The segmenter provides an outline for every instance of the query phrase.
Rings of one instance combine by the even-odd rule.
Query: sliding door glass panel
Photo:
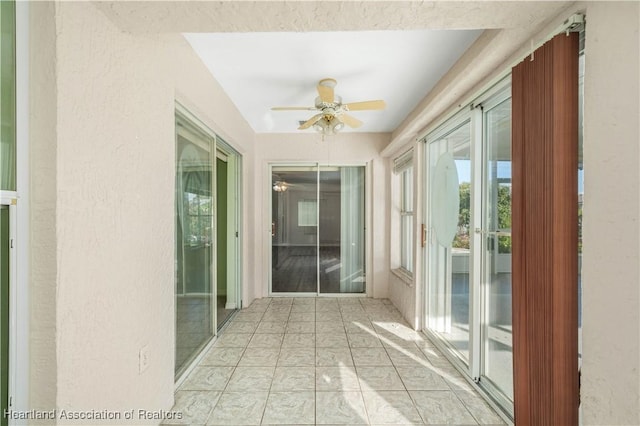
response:
[[[240,206],[240,178],[239,172],[241,165],[240,155],[220,139],[217,139],[216,179],[215,183],[216,193],[216,300],[216,321],[218,330],[228,321],[234,312],[240,309],[240,246],[239,226]]]
[[[312,292],[317,293],[318,282],[317,278],[318,270],[318,169],[314,166],[291,167],[281,166],[273,166],[272,174],[272,292],[277,293],[302,292],[307,293]]]
[[[482,381],[486,383],[487,379],[502,394],[513,401],[512,312],[511,229],[511,100],[507,99],[489,110],[485,110],[484,121],[485,132],[484,197],[483,240],[483,280],[485,315],[483,333],[483,354],[484,364]]]
[[[470,235],[471,199],[470,124],[468,120],[459,127],[442,137],[429,143],[429,224],[430,228],[428,277],[429,281],[428,326],[441,335],[467,364],[469,359],[469,316],[471,275],[470,270],[471,258]]]
[[[189,363],[194,358],[213,336],[213,293],[212,289],[213,241],[213,216],[214,208],[212,191],[214,175],[214,139],[178,115],[176,123],[176,157],[177,161],[176,186],[176,327],[176,375],[180,374]]]
[[[583,151],[584,101],[584,83],[585,61],[584,49],[582,51],[579,58],[579,87],[578,94],[579,98],[578,107],[578,118],[579,122],[578,141],[578,233],[578,343],[579,365],[581,368],[582,346],[582,258],[583,246],[582,231],[584,198],[584,172]],[[581,35],[581,39],[584,40],[584,31]]]
[[[365,267],[364,244],[365,240],[364,187],[364,167],[321,167],[319,174],[320,189],[319,196],[319,252],[320,256],[319,263],[320,267],[319,280],[321,293],[363,293],[365,289]]]
[[[15,109],[16,96],[15,77],[15,1],[0,1],[0,33],[1,38],[0,49],[0,117],[1,121],[0,138],[0,190],[16,191],[16,135],[15,122],[16,118]]]
[[[216,303],[217,323],[219,328],[231,314],[235,308],[226,309],[228,292],[228,269],[227,271],[228,240],[227,229],[228,221],[227,210],[228,212],[227,175],[228,171],[227,162],[217,157],[216,165],[216,247],[220,248],[216,252],[216,283],[217,287],[216,296]]]

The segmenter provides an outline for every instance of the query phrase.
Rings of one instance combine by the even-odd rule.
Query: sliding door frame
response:
[[[484,374],[487,348],[487,342],[489,318],[488,310],[490,294],[490,283],[486,281],[487,274],[485,258],[486,252],[486,245],[485,231],[490,231],[491,225],[487,222],[488,203],[487,205],[488,177],[489,171],[485,168],[488,158],[488,142],[486,120],[486,113],[511,98],[511,80],[510,76],[485,95],[478,99],[477,105],[479,134],[477,142],[479,151],[478,160],[480,165],[474,178],[480,183],[479,194],[476,200],[477,216],[480,220],[479,226],[474,227],[474,238],[478,245],[479,279],[476,289],[477,301],[475,305],[480,315],[476,334],[477,342],[474,342],[474,347],[477,351],[477,363],[474,367],[472,376],[481,386],[509,415],[513,417],[513,401],[510,401],[490,378]],[[511,285],[513,293],[513,278]]]
[[[485,175],[484,164],[486,152],[483,105],[490,106],[510,98],[511,77],[509,73],[489,89],[478,96],[461,109],[457,109],[430,128],[420,140],[423,147],[422,159],[424,166],[420,169],[422,185],[422,213],[421,218],[426,230],[426,243],[422,255],[421,287],[422,291],[422,311],[421,320],[424,332],[467,379],[475,384],[499,405],[508,415],[513,416],[513,403],[506,400],[490,386],[484,386],[481,382],[483,355],[483,340],[486,309],[486,285],[484,278],[482,230],[485,228],[483,211],[485,207],[483,200],[485,188]],[[469,353],[468,364],[444,337],[429,328],[430,256],[430,241],[434,236],[430,228],[429,211],[430,207],[429,183],[429,144],[436,141],[464,125],[468,120],[470,128],[471,186],[470,202],[471,210],[469,229],[470,244],[469,331]]]
[[[10,241],[8,265],[9,263],[9,287],[8,313],[7,317],[8,325],[8,347],[7,396],[7,410],[15,410],[15,405],[12,400],[16,394],[18,351],[17,343],[18,333],[18,313],[16,308],[18,305],[18,290],[17,286],[18,264],[17,254],[16,250],[17,236],[18,214],[19,210],[17,205],[18,199],[18,194],[14,191],[0,191],[0,205],[8,208],[9,220],[9,243]],[[14,419],[7,419],[8,425],[15,424]]]
[[[370,163],[358,162],[339,163],[335,162],[328,164],[316,161],[268,161],[267,166],[267,178],[265,182],[264,193],[268,194],[266,198],[267,208],[265,218],[267,233],[265,243],[267,284],[269,297],[370,297],[372,293],[371,257],[371,216],[370,212],[371,170]],[[365,242],[364,246],[365,270],[365,291],[361,293],[321,293],[320,288],[320,268],[319,261],[316,265],[316,292],[273,292],[272,285],[273,258],[272,251],[272,240],[273,202],[271,194],[273,190],[273,167],[315,167],[317,175],[316,199],[320,199],[320,173],[323,167],[363,167],[365,180],[364,199]],[[320,227],[317,225],[316,236],[316,246],[318,250],[317,256],[319,256],[319,239]],[[319,220],[320,214],[320,203],[316,204],[316,213]]]
[[[236,210],[235,221],[237,232],[235,256],[236,260],[235,268],[236,273],[238,309],[242,307],[242,295],[243,236],[242,169],[242,155],[181,103],[176,100],[175,105],[174,118],[179,116],[188,121],[214,140],[211,144],[212,168],[212,206],[217,206],[217,194],[215,182],[217,156],[219,151],[227,155],[232,155],[236,158],[237,166],[235,171],[236,187],[237,192],[235,206]],[[211,324],[213,336],[181,371],[174,379],[175,390],[179,388],[189,374],[204,356],[207,351],[215,342],[219,333],[217,321],[217,279],[216,275],[217,267],[217,244],[213,243],[212,248],[211,289],[212,306],[211,311]],[[215,226],[216,215],[212,212],[212,226],[213,232],[211,237],[214,243],[217,239],[217,226]],[[177,310],[174,300],[174,328],[176,323]],[[174,281],[174,299],[176,289]],[[177,341],[174,337],[174,346]]]
[[[424,332],[446,352],[457,368],[474,377],[473,370],[477,364],[476,357],[476,346],[479,341],[477,337],[477,329],[470,324],[469,337],[470,348],[468,365],[443,337],[429,328],[429,303],[431,282],[430,277],[431,270],[430,265],[430,241],[435,237],[432,231],[429,214],[430,210],[430,196],[428,192],[431,184],[429,177],[429,144],[459,129],[467,123],[470,127],[471,173],[472,179],[476,178],[477,167],[474,155],[477,148],[476,140],[477,134],[474,130],[474,110],[466,107],[452,115],[421,140],[424,145],[423,160],[424,166],[421,171],[423,182],[423,199],[422,220],[426,230],[426,241],[422,259],[423,307],[422,319]],[[477,243],[474,232],[471,236],[470,267],[471,276],[470,284],[469,319],[473,318],[477,303],[476,285],[478,276],[477,268],[479,264],[476,258],[474,247]],[[471,203],[475,209],[477,203],[476,187],[471,185]],[[475,228],[474,215],[471,215],[470,232]]]
[[[235,243],[233,249],[228,252],[228,256],[231,255],[227,260],[227,271],[232,271],[233,275],[232,278],[235,283],[235,291],[236,309],[242,309],[242,261],[243,255],[242,242],[243,238],[242,201],[243,197],[242,186],[242,155],[223,139],[216,134],[216,156],[222,154],[227,157],[228,170],[227,175],[228,182],[227,186],[228,190],[227,195],[227,249],[230,247],[229,240],[231,237]],[[231,188],[233,188],[233,194],[234,199],[230,201],[229,198]],[[216,323],[216,329],[220,325]],[[215,232],[217,237],[217,226]],[[229,275],[227,279],[229,282]]]

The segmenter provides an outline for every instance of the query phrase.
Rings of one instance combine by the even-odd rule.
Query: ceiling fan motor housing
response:
[[[330,103],[326,102],[323,102],[321,98],[319,96],[315,98],[315,105],[316,109],[320,110],[324,110],[326,108],[331,108],[335,109],[341,105],[342,103],[342,99],[340,96],[336,95],[334,97],[334,102]]]

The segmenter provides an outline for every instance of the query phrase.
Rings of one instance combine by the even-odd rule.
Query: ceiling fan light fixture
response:
[[[313,125],[313,129],[320,133],[324,134],[326,132],[327,124],[326,120],[325,119],[321,119]]]
[[[344,128],[344,123],[334,117],[332,121],[332,129],[333,133],[336,133],[340,131]]]
[[[318,121],[313,125],[313,129],[320,133],[324,135],[335,135],[344,128],[344,123],[335,116],[328,115],[324,117]]]
[[[334,135],[343,129],[345,124],[352,128],[359,128],[364,123],[356,118],[345,113],[349,111],[374,110],[380,110],[385,108],[385,102],[382,100],[362,101],[343,104],[340,96],[336,95],[334,89],[337,83],[335,79],[328,78],[319,81],[316,87],[319,96],[315,97],[315,106],[310,108],[306,107],[274,107],[271,109],[276,111],[293,110],[317,110],[318,113],[306,121],[300,121],[298,129],[301,130],[312,128],[323,135]]]
[[[288,187],[285,181],[275,181],[273,185],[273,190],[276,192],[284,192],[286,191]]]

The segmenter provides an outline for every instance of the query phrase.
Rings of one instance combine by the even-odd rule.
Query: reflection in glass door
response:
[[[484,111],[485,146],[484,163],[484,188],[483,199],[484,211],[482,239],[483,252],[482,267],[484,317],[482,335],[483,366],[481,372],[481,382],[496,394],[513,401],[512,313],[511,268],[511,99],[498,99],[497,106],[487,105]]]
[[[316,166],[282,167],[273,166],[272,174],[272,293],[317,293],[318,249],[317,245],[318,229],[318,207],[317,203],[318,191],[318,172]]]
[[[363,293],[365,288],[364,251],[365,233],[364,225],[365,221],[364,202],[364,167],[321,167],[319,174],[320,183],[319,192],[319,212],[320,216],[319,241],[319,273],[320,293]]]
[[[212,283],[213,247],[212,243],[213,229],[213,181],[215,150],[215,139],[202,131],[180,115],[176,116],[176,297],[176,355],[175,372],[178,377],[214,335],[212,314],[214,309]]]
[[[272,170],[271,194],[272,198],[272,238],[271,293],[305,293],[312,295],[323,293],[365,293],[365,257],[364,166],[347,167],[307,165],[285,166],[273,165]]]

